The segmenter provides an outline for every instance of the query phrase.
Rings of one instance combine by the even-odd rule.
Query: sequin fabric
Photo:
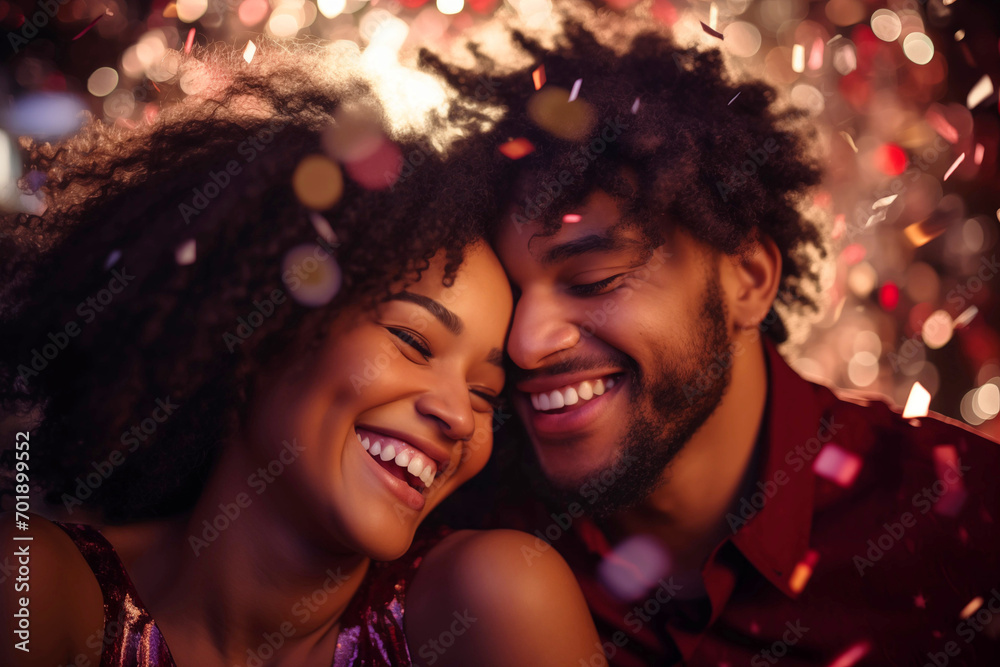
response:
[[[406,592],[425,554],[448,533],[448,529],[441,529],[416,540],[405,556],[393,562],[373,562],[364,581],[343,615],[332,667],[409,667],[414,664],[405,639],[403,624]],[[122,563],[111,544],[95,528],[82,524],[55,523],[72,539],[94,573],[101,588],[104,600],[105,632],[100,667],[177,667],[164,640],[151,615],[142,603]]]

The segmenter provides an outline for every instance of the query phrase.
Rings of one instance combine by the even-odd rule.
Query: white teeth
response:
[[[362,442],[362,438],[360,434],[355,431],[355,433],[356,437],[360,444]]]
[[[427,467],[424,471],[419,477],[426,487],[430,487],[433,483],[435,475],[430,467]]]
[[[370,441],[368,437],[366,436],[362,441],[363,446],[366,451],[370,449]]]
[[[381,441],[377,441],[371,445],[369,452],[374,456],[378,456],[381,450]]]
[[[395,463],[399,466],[405,468],[407,467],[414,455],[411,450],[406,449],[397,454],[395,458]]]
[[[574,405],[579,402],[579,398],[577,392],[574,388],[570,387],[565,391],[564,396],[564,401],[566,406]]]
[[[419,457],[414,457],[409,463],[407,467],[407,471],[411,474],[417,477],[421,477],[421,473],[424,472],[425,468],[424,464]],[[427,466],[428,470],[431,466]]]
[[[575,405],[583,401],[587,401],[602,395],[616,385],[616,379],[608,377],[591,381],[583,381],[575,385],[542,393],[536,393],[530,394],[531,404],[536,411],[547,411]]]
[[[564,407],[565,404],[563,394],[558,390],[553,390],[549,395],[549,403],[551,409],[558,409]]]
[[[385,446],[382,450],[380,454],[380,458],[384,461],[388,461],[395,458],[395,454],[396,454],[394,445],[390,444]]]

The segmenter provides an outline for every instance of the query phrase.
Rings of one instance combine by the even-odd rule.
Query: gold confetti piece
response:
[[[919,418],[927,416],[931,395],[919,382],[915,382],[911,389],[902,414],[903,419]]]
[[[247,44],[243,54],[244,60],[249,64],[252,60],[256,52],[257,48],[253,41],[251,39]]]
[[[804,45],[800,44],[794,44],[792,51],[792,70],[797,73],[802,73],[805,68],[805,54]]]
[[[859,152],[853,138],[850,134],[845,131],[840,131],[839,133],[844,139],[855,153]]]
[[[338,165],[323,155],[309,155],[300,162],[293,175],[293,188],[300,201],[306,206],[315,210],[324,210],[329,208],[339,200],[342,194],[344,184],[342,171]]]
[[[568,102],[569,91],[555,86],[549,86],[543,90],[537,91],[527,103],[527,115],[540,127],[559,138],[571,141],[578,141],[587,137],[593,128],[596,118],[591,105],[580,99]]]
[[[531,142],[525,138],[518,138],[509,141],[499,146],[498,150],[509,159],[516,160],[521,158],[533,152],[535,148]]]
[[[991,79],[988,75],[984,75],[973,87],[967,95],[967,107],[972,110],[994,93],[994,87]]]
[[[171,2],[163,9],[162,17],[167,18],[177,18],[177,8],[175,2]]]
[[[803,590],[811,577],[815,566],[819,559],[819,553],[814,550],[810,550],[803,559],[795,567],[789,581],[789,586],[793,592],[798,593]]]
[[[963,620],[967,619],[982,607],[984,601],[982,597],[978,596],[971,600],[963,609],[960,613],[960,618]]]
[[[955,161],[948,170],[943,177],[943,181],[947,181],[948,179],[965,159],[967,153],[963,152]]]
[[[919,247],[936,238],[944,232],[945,228],[939,224],[935,224],[929,220],[923,220],[912,224],[906,227],[903,232],[908,241],[915,247]]]
[[[532,76],[535,89],[538,90],[545,84],[546,80],[544,65],[540,65],[539,67],[532,72]]]

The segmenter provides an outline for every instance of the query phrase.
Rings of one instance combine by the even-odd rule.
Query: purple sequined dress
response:
[[[427,551],[443,537],[446,531],[439,531],[431,536],[416,540],[407,555],[393,562],[372,562],[368,574],[343,615],[335,653],[330,664],[334,667],[408,667],[414,664],[405,639],[403,624],[406,591]],[[100,667],[177,667],[153,618],[145,607],[115,550],[96,528],[81,524],[55,523],[71,537],[95,574],[104,598],[105,635]]]

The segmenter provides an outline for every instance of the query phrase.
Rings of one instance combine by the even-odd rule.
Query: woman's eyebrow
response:
[[[402,291],[391,295],[384,300],[389,301],[399,300],[416,304],[424,308],[430,313],[454,335],[460,335],[464,329],[464,323],[461,318],[438,302],[428,297],[418,294],[406,291]]]

